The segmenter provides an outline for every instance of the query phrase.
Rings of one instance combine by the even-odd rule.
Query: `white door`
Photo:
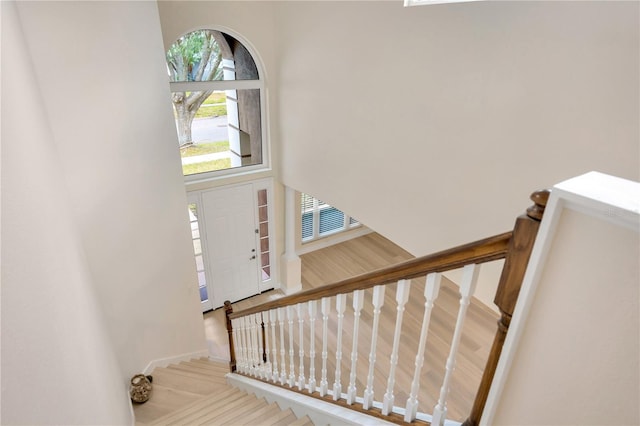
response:
[[[205,250],[209,272],[207,282],[209,296],[213,309],[220,307],[226,300],[235,301],[260,293],[259,267],[257,258],[258,240],[255,201],[253,186],[249,184],[228,188],[224,188],[203,192],[201,196],[201,213],[206,229]]]

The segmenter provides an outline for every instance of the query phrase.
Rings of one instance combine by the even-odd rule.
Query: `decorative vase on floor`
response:
[[[130,396],[132,400],[137,403],[143,403],[147,401],[150,397],[152,388],[151,381],[152,383],[152,376],[146,376],[143,374],[138,374],[133,376],[130,383]]]

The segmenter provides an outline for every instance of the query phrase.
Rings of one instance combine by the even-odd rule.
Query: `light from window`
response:
[[[361,225],[357,220],[347,215],[338,209],[328,204],[309,195],[301,193],[301,219],[302,241],[307,242],[353,228]]]
[[[197,204],[193,203],[189,205],[189,217],[191,228],[197,276],[198,278],[200,298],[201,302],[207,301],[209,297],[206,284],[206,278],[203,253],[202,242],[199,228]]]
[[[188,176],[239,167],[263,165],[263,150],[261,97],[262,85],[255,61],[245,46],[232,36],[219,31],[204,29],[188,33],[176,40],[166,53],[167,67],[171,89],[171,96],[184,176]]]
[[[258,207],[259,232],[260,248],[260,262],[262,274],[261,275],[262,282],[268,281],[272,276],[270,259],[271,260],[270,252],[268,207],[267,190],[265,189],[261,189],[257,191]]]

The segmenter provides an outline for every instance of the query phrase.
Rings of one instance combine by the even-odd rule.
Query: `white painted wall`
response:
[[[531,204],[527,197],[531,192],[593,169],[632,179],[640,178],[639,123],[639,4],[635,2],[475,2],[404,8],[401,1],[295,2],[275,3],[278,53],[279,129],[282,158],[281,177],[284,184],[313,195],[350,214],[417,256],[423,255],[511,229],[516,216]]]
[[[73,220],[73,212],[52,133],[24,40],[14,2],[2,2],[2,175],[2,267],[1,334],[2,338],[1,423],[15,425],[131,424],[127,392],[98,301],[77,225]]]
[[[627,425],[640,423],[640,272],[640,183],[627,181],[592,173],[571,180],[554,187],[539,233],[504,348],[482,422],[489,425]]]
[[[214,25],[228,27],[248,39],[260,54],[266,66],[269,92],[270,131],[277,176],[285,185],[320,198],[342,210],[417,256],[427,254],[512,229],[515,218],[531,204],[527,197],[531,192],[593,169],[632,179],[640,179],[639,36],[638,2],[475,2],[404,8],[401,1],[180,2],[163,0],[159,5],[165,47],[187,30]],[[481,294],[492,292],[483,285]]]
[[[184,189],[170,100],[157,8],[155,2],[19,2],[17,7],[42,96],[69,196],[70,213],[78,227],[89,270],[106,323],[110,338],[122,370],[123,381],[140,371],[152,360],[206,350]],[[64,308],[75,308],[70,300]]]

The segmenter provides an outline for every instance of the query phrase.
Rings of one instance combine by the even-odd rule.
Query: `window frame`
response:
[[[340,210],[333,206],[310,195],[300,192],[300,203],[299,207],[300,215],[300,242],[302,245],[316,241],[360,227],[362,227],[362,223]],[[342,227],[323,233],[320,232],[320,214],[322,210],[334,209],[340,212],[343,216],[343,223]],[[307,213],[311,213],[312,229],[312,236],[304,238],[302,229],[304,217]],[[304,196],[312,198],[312,206],[305,209]]]
[[[211,26],[190,30],[180,35],[176,40],[192,32],[202,30],[211,30],[225,33],[239,41],[248,51],[256,66],[258,73],[258,80],[221,80],[174,82],[169,82],[169,94],[176,92],[187,92],[211,90],[215,91],[236,90],[255,89],[259,90],[262,163],[253,165],[243,166],[188,175],[183,175],[183,179],[186,186],[204,182],[218,180],[224,178],[272,170],[271,162],[270,143],[268,137],[268,130],[265,73],[262,61],[256,50],[245,38],[226,28]]]

